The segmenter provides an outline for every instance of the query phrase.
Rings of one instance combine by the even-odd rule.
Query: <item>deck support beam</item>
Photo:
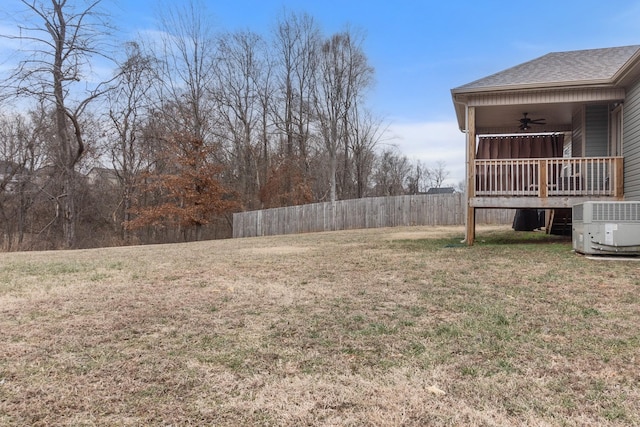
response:
[[[620,199],[611,196],[589,197],[572,196],[562,197],[549,197],[545,198],[533,197],[501,196],[499,197],[475,197],[469,201],[470,205],[476,209],[549,209],[572,208],[575,204],[582,203],[589,201],[615,201]]]
[[[467,145],[466,149],[467,169],[466,174],[467,178],[466,189],[466,227],[465,240],[468,246],[473,245],[475,238],[476,208],[472,205],[471,201],[475,196],[475,168],[476,146],[476,130],[475,107],[467,107],[466,118],[466,139]]]

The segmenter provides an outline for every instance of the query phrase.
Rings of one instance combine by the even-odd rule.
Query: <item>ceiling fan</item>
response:
[[[520,119],[520,129],[522,130],[526,130],[530,129],[532,124],[539,125],[546,125],[545,120],[544,118],[536,119],[532,119],[527,117],[528,113],[524,112],[526,113],[523,113],[523,118]]]

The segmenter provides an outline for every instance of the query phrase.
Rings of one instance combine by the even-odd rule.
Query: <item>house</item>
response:
[[[9,161],[4,160],[0,160],[0,192],[5,192],[9,193],[14,192],[20,181],[22,174],[22,168],[19,164]]]
[[[455,193],[455,189],[452,187],[432,187],[431,189],[430,187],[426,193],[428,195],[453,194]]]
[[[113,169],[102,167],[93,167],[86,175],[87,180],[89,184],[93,186],[100,185],[105,185],[111,187],[117,186],[119,183],[118,172]]]
[[[640,45],[551,53],[461,86],[451,90],[459,128],[466,134],[466,242],[471,245],[475,238],[475,215],[477,209],[492,208],[557,210],[590,200],[640,200]]]

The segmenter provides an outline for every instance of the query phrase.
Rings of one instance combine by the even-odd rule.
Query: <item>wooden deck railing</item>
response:
[[[475,160],[476,183],[475,196],[522,196],[543,197],[566,196],[597,196],[622,197],[623,187],[623,157],[590,157],[586,158],[562,158]]]

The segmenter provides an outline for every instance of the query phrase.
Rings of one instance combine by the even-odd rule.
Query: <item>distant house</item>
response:
[[[437,188],[429,188],[426,194],[429,195],[450,194],[454,194],[456,190],[452,187],[439,187]]]
[[[0,160],[0,180],[4,179],[6,177],[12,176],[16,173],[20,166],[13,162],[2,160]]]
[[[114,186],[118,185],[119,181],[117,173],[114,169],[107,168],[101,167],[93,167],[86,175],[89,185],[101,185]]]
[[[466,135],[467,185],[466,242],[473,245],[475,235],[475,212],[481,208],[548,209],[570,208],[575,204],[591,200],[640,200],[640,45],[551,53],[450,90],[459,127]]]
[[[0,191],[13,192],[19,182],[21,175],[21,169],[20,165],[10,161],[0,160]]]

